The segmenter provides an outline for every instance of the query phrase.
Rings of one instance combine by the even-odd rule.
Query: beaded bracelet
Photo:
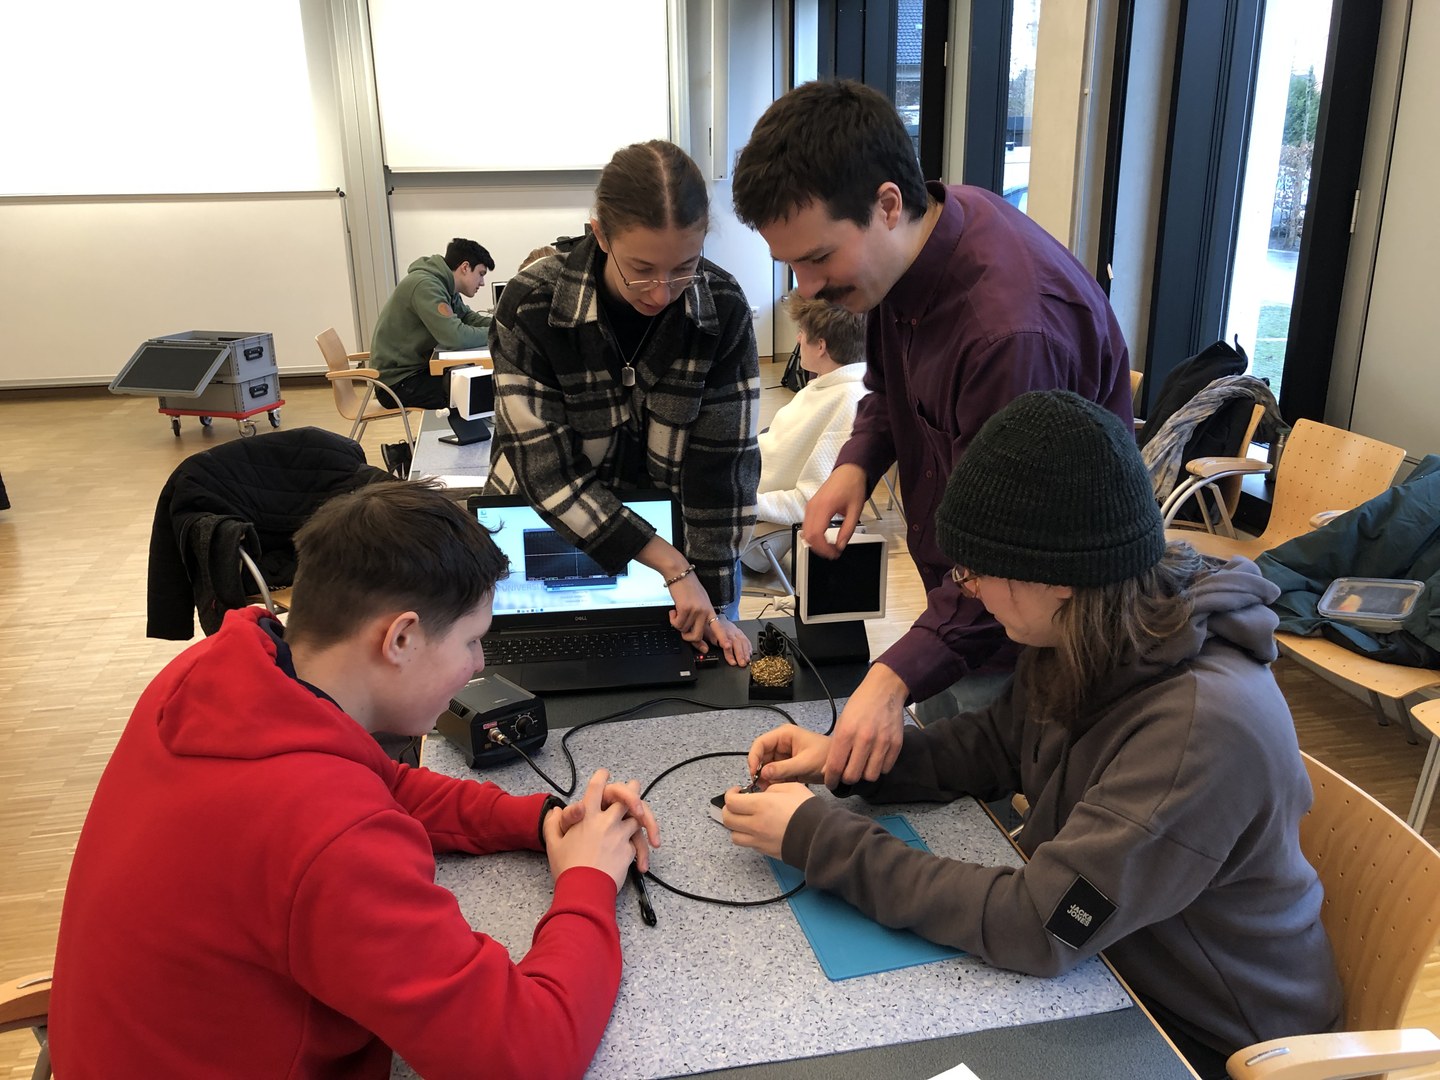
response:
[[[690,564],[680,573],[663,581],[663,586],[667,588],[682,580],[691,574],[696,569],[694,565]]]

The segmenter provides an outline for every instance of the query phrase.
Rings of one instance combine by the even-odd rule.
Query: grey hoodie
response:
[[[877,783],[856,786],[872,802],[947,801],[968,794],[991,799],[1019,789],[1032,806],[1018,842],[1030,860],[1020,868],[980,866],[918,852],[826,799],[809,800],[795,813],[783,839],[783,858],[804,871],[811,885],[835,892],[885,925],[907,927],[933,940],[958,946],[997,966],[1039,975],[1057,975],[1102,949],[1132,988],[1179,1018],[1194,1036],[1224,1054],[1263,1039],[1333,1029],[1340,1017],[1341,993],[1320,915],[1323,888],[1298,847],[1298,822],[1313,799],[1289,711],[1267,665],[1275,658],[1273,588],[1248,560],[1236,558],[1196,584],[1194,616],[1186,630],[1121,666],[1092,697],[1093,707],[1070,728],[1029,713],[1027,688],[1038,650],[1023,651],[1012,689],[987,710],[907,733],[897,765]]]

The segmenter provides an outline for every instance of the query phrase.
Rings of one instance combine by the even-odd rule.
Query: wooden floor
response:
[[[50,967],[63,890],[76,838],[102,770],[141,688],[185,643],[151,641],[143,636],[147,548],[156,495],[175,464],[194,451],[239,437],[233,421],[217,420],[210,432],[188,417],[177,439],[152,400],[95,393],[0,392],[0,468],[14,508],[0,512],[0,975],[14,976]],[[1275,670],[1294,712],[1302,746],[1358,782],[1403,816],[1408,811],[1424,749],[1407,744],[1400,727],[1377,728],[1368,707],[1284,660]],[[899,636],[922,605],[918,578],[903,549],[904,527],[881,491],[881,520],[868,523],[894,540],[889,587],[890,617],[869,627],[873,646],[881,648]],[[309,424],[348,434],[349,425],[336,415],[328,387],[286,383],[282,421],[286,430]],[[34,1041],[23,1032],[0,1036],[0,1078],[30,1076]],[[1440,965],[1433,961],[1412,1009],[1412,1022],[1440,1031]],[[398,424],[376,422],[362,441],[372,463],[379,464],[379,443],[397,439]],[[789,395],[781,389],[764,394],[763,423]],[[1432,843],[1440,842],[1440,810],[1434,810],[1423,831]],[[780,366],[763,366],[765,385],[779,384]],[[747,597],[741,614],[755,616],[766,602]]]

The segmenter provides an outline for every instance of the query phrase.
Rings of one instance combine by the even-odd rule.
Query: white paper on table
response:
[[[961,1063],[929,1079],[931,1080],[981,1080],[966,1064]]]

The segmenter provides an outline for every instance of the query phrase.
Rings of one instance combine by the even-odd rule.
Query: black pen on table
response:
[[[644,878],[636,863],[632,862],[628,872],[638,894],[641,916],[646,925],[652,927],[657,925],[657,918],[651,902]]]

